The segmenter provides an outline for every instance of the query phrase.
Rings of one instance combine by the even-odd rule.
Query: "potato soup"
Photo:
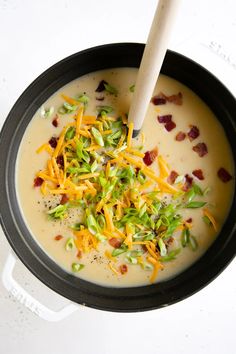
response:
[[[128,112],[135,86],[137,68],[118,68],[91,73],[75,80],[62,88],[46,101],[36,113],[26,130],[18,153],[16,180],[19,204],[26,223],[36,241],[55,262],[67,271],[81,278],[104,286],[127,287],[146,285],[173,277],[194,263],[214,241],[226,219],[232,201],[234,184],[234,168],[232,154],[223,129],[212,112],[201,99],[185,86],[171,78],[160,75],[149,105],[142,130],[137,138],[132,139],[133,125],[128,123]]]

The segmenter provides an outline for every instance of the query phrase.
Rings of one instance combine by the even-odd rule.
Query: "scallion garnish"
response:
[[[59,205],[52,209],[47,212],[50,217],[54,219],[62,219],[66,217],[67,216],[66,212],[68,208],[67,204],[61,205],[60,203]]]
[[[105,91],[111,94],[117,95],[118,94],[118,90],[114,87],[107,83],[104,83]]]
[[[135,85],[134,84],[129,87],[129,91],[133,93],[135,89]]]
[[[73,272],[77,272],[83,269],[85,266],[84,264],[76,263],[72,263],[72,268]]]
[[[43,106],[41,109],[41,116],[45,118],[49,118],[54,112],[54,107],[50,107],[45,109]]]
[[[200,208],[207,204],[206,202],[197,201],[194,201],[190,202],[185,205],[185,208]]]
[[[97,129],[94,127],[92,127],[91,130],[93,136],[98,145],[102,146],[103,148],[104,144],[104,141],[102,136],[98,129]]]
[[[70,250],[74,249],[75,245],[74,239],[71,237],[67,239],[65,246],[66,251],[72,251]]]

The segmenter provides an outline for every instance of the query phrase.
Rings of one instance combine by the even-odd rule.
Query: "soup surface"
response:
[[[160,281],[174,276],[188,267],[202,255],[216,238],[227,216],[231,203],[234,183],[233,179],[234,169],[232,155],[223,129],[209,108],[189,89],[180,83],[168,77],[160,75],[148,109],[142,131],[138,138],[132,139],[132,124],[127,124],[127,115],[135,86],[137,68],[119,68],[91,73],[71,82],[53,95],[34,116],[25,133],[18,154],[16,179],[19,203],[26,223],[35,239],[48,255],[64,269],[84,279],[106,286],[138,286]]]

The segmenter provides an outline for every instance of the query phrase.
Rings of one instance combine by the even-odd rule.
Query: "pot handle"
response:
[[[61,320],[67,317],[79,309],[79,305],[71,302],[69,305],[67,305],[58,311],[51,310],[34,298],[23,289],[16,281],[13,277],[13,270],[15,266],[16,262],[16,257],[10,252],[3,268],[2,275],[2,281],[5,288],[21,303],[30,310],[41,318],[48,321],[52,322],[56,322]]]

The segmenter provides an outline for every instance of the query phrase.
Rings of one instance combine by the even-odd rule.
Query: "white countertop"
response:
[[[38,317],[10,295],[0,282],[0,354],[27,354],[72,353],[89,354],[148,353],[152,354],[195,353],[217,354],[223,352],[228,354],[235,353],[236,285],[236,264],[234,260],[217,279],[201,291],[184,301],[163,309],[142,313],[129,314],[109,313],[81,307],[73,314],[59,322],[48,322]],[[41,72],[59,60],[77,51],[100,44],[119,42],[145,42],[156,4],[156,0],[85,0],[43,0],[39,1],[21,0],[0,0],[0,127],[11,107],[22,92]],[[211,71],[236,95],[236,2],[232,0],[183,0],[179,17],[176,24],[170,48],[193,58]],[[56,310],[67,304],[68,301],[47,288],[24,267],[18,260],[14,276],[27,291],[47,306]],[[10,247],[0,229],[0,273],[4,266]]]

